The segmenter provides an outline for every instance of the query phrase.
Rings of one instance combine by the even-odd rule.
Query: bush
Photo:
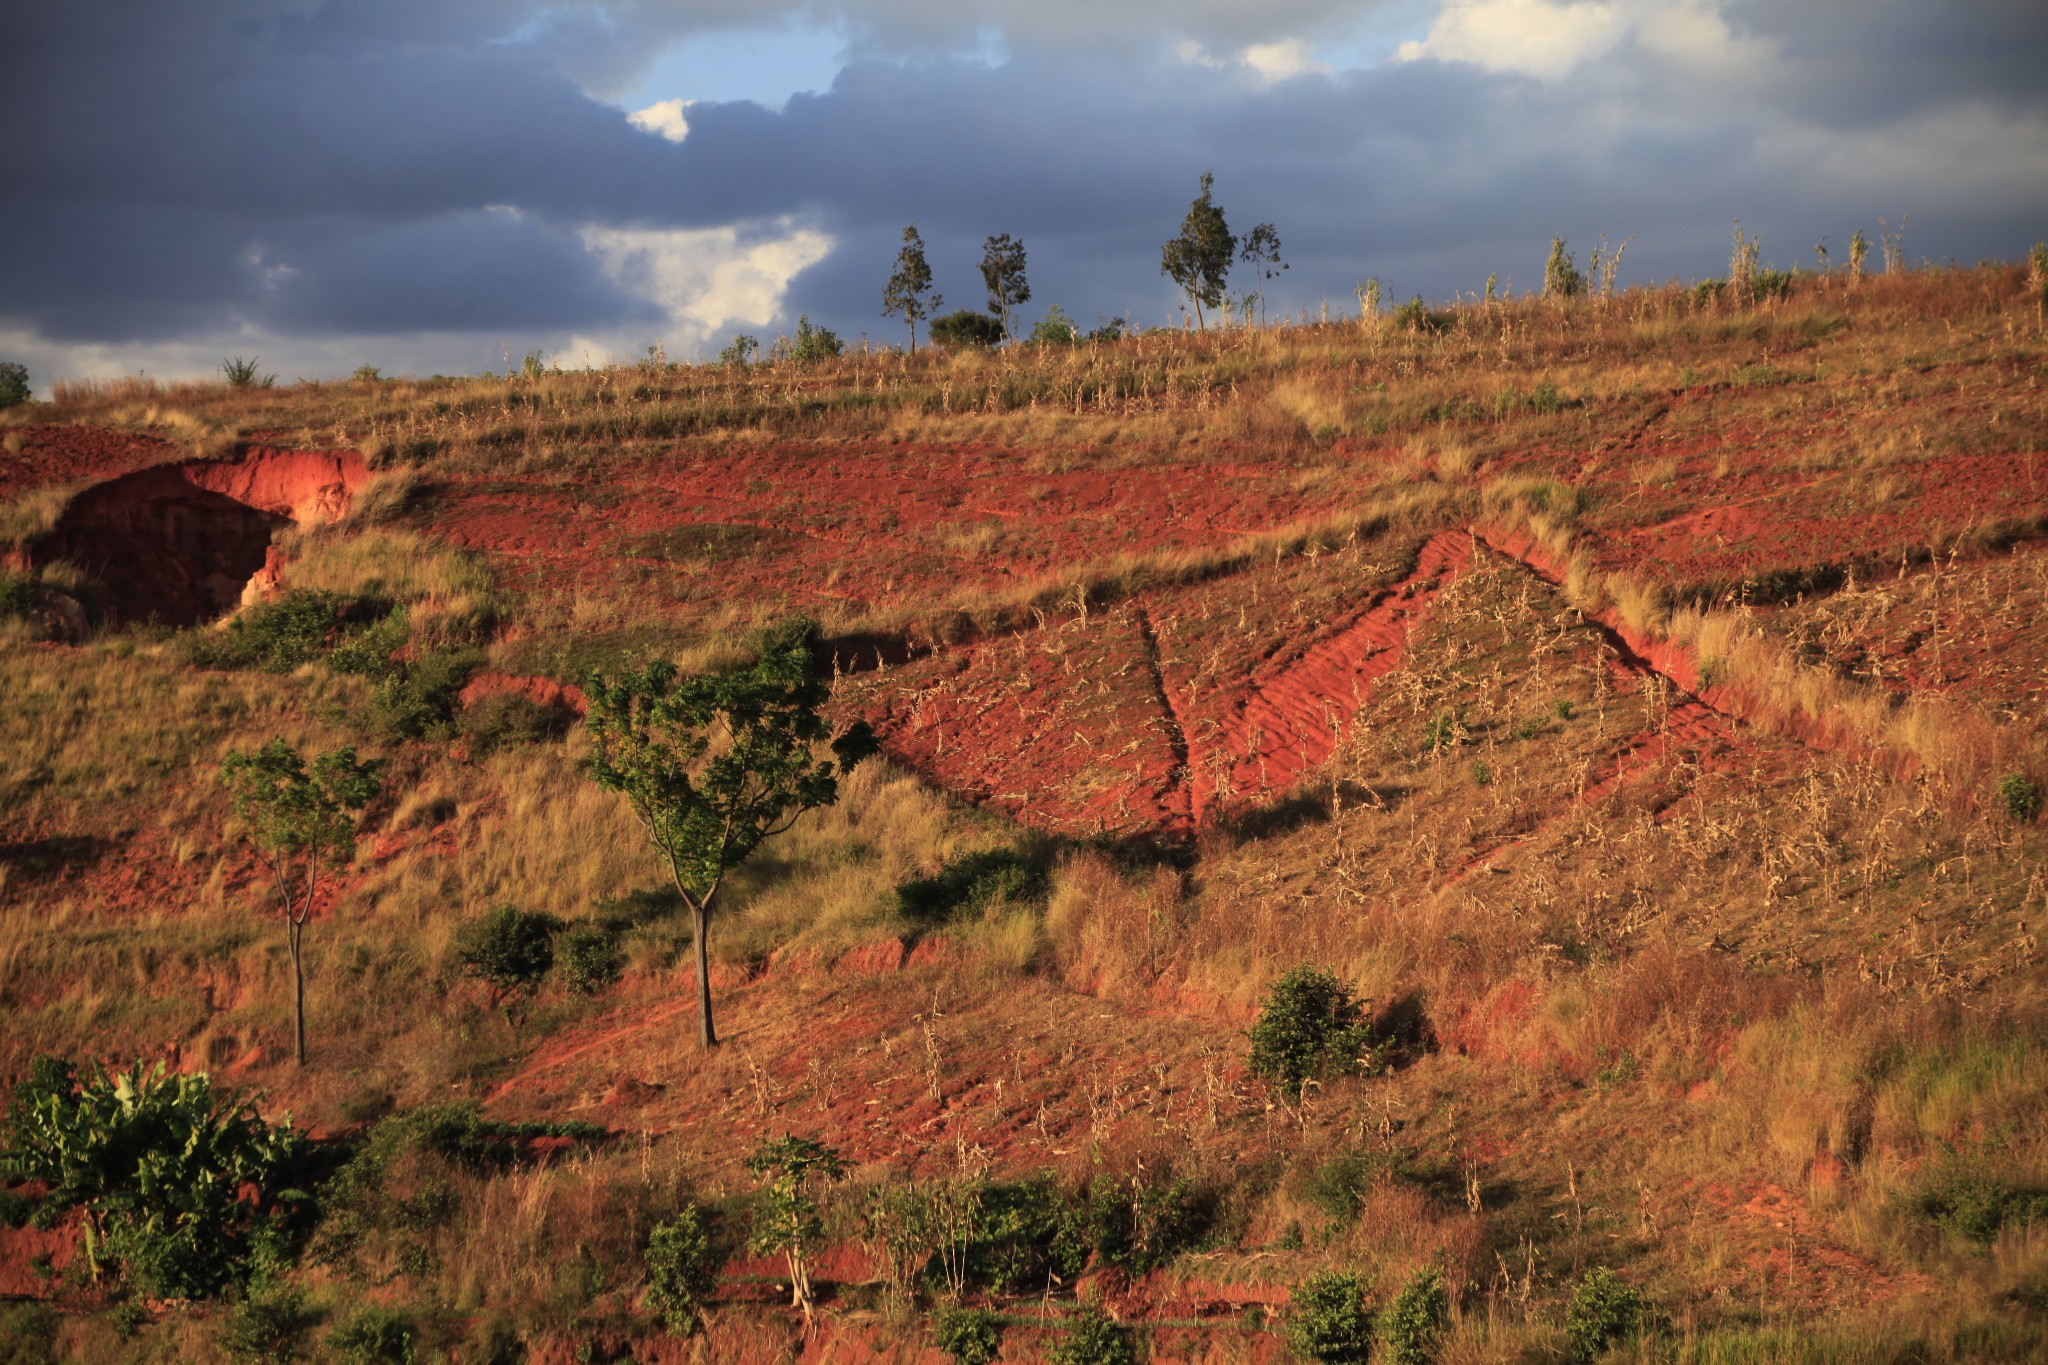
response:
[[[371,675],[383,673],[392,666],[392,658],[407,642],[410,633],[407,611],[402,607],[395,607],[374,622],[345,633],[328,655],[328,666],[336,672],[351,675]]]
[[[18,362],[0,362],[0,410],[28,401],[31,394],[28,371]]]
[[[410,1320],[401,1312],[386,1307],[366,1306],[356,1310],[328,1336],[327,1343],[330,1352],[349,1365],[411,1365],[416,1360],[414,1346],[417,1334]]]
[[[989,315],[967,309],[960,310],[931,320],[928,334],[933,345],[958,349],[995,347],[1003,338],[1002,322]]]
[[[2035,819],[2043,805],[2039,786],[2022,773],[2015,772],[2007,775],[1999,783],[1996,790],[1997,797],[2006,814],[2017,823],[2028,823]]]
[[[1215,1202],[1211,1194],[1184,1177],[1153,1181],[1135,1175],[1124,1181],[1098,1181],[1090,1192],[1089,1219],[1094,1243],[1103,1260],[1135,1276],[1146,1273],[1201,1245],[1214,1223]]]
[[[493,990],[495,1001],[522,991],[533,992],[554,966],[554,936],[560,928],[560,922],[547,913],[525,912],[508,905],[462,925],[457,931],[454,944],[466,974],[487,983]]]
[[[699,1325],[701,1309],[714,1292],[720,1260],[713,1245],[709,1224],[702,1210],[687,1204],[675,1217],[657,1224],[650,1233],[644,1255],[650,1283],[646,1298],[647,1306],[660,1316],[671,1332],[685,1337],[694,1333]]]
[[[561,708],[544,705],[514,690],[490,693],[462,711],[457,726],[458,731],[470,741],[472,756],[478,756],[507,747],[540,743],[559,737],[567,729],[567,719]]]
[[[396,739],[421,738],[446,739],[454,733],[453,721],[456,697],[470,675],[481,663],[481,655],[473,649],[432,650],[401,666],[377,688],[370,710],[379,730]]]
[[[367,363],[357,367],[351,374],[351,379],[356,382],[369,383],[381,382],[383,377],[379,367]]]
[[[1381,1327],[1392,1365],[1431,1365],[1448,1319],[1449,1301],[1439,1270],[1427,1269],[1413,1274],[1386,1310]]]
[[[746,368],[758,355],[760,348],[759,339],[743,334],[735,334],[730,343],[720,351],[718,358],[720,364],[733,368]]]
[[[294,1188],[305,1149],[290,1125],[269,1126],[237,1095],[216,1095],[206,1074],[171,1076],[162,1063],[111,1076],[101,1070],[81,1079],[70,1062],[40,1057],[12,1099],[0,1174],[47,1183],[46,1204],[54,1209],[83,1204],[106,1233],[106,1246],[142,1290],[158,1298],[208,1297],[247,1281],[261,1252],[273,1251],[283,1209],[302,1198]]]
[[[1399,329],[1414,332],[1440,333],[1448,329],[1454,319],[1453,314],[1432,312],[1419,294],[1400,306],[1393,313],[1393,323]]]
[[[225,629],[197,631],[186,638],[183,652],[190,663],[203,668],[254,668],[282,674],[324,655],[351,605],[348,599],[333,593],[291,588],[273,599],[252,606],[229,621]]]
[[[1341,1151],[1312,1166],[1299,1177],[1295,1191],[1304,1199],[1332,1219],[1347,1223],[1357,1216],[1371,1187],[1380,1174],[1394,1164],[1390,1156],[1359,1151]]]
[[[1131,1331],[1107,1317],[1096,1303],[1089,1303],[1069,1320],[1067,1335],[1052,1347],[1047,1357],[1055,1365],[1136,1365],[1137,1355]]]
[[[603,924],[585,924],[564,932],[556,943],[556,965],[564,984],[578,995],[595,995],[618,980],[624,963],[624,954],[613,932]]]
[[[1015,849],[997,849],[968,854],[947,864],[935,877],[909,880],[896,887],[898,909],[909,919],[926,924],[943,924],[962,912],[975,913],[998,901],[1026,901],[1042,897],[1047,890],[1044,868]]]
[[[839,356],[844,351],[843,342],[829,329],[811,326],[806,315],[799,318],[796,336],[787,348],[789,357],[801,364]]]
[[[1084,1220],[1070,1206],[1050,1179],[1041,1177],[1024,1181],[987,1185],[980,1193],[971,1236],[963,1256],[967,1283],[1002,1295],[1042,1291],[1050,1275],[1069,1280],[1083,1269],[1091,1244]]]
[[[33,579],[0,568],[0,619],[15,617],[27,618],[33,609],[35,594]]]
[[[1594,1361],[1612,1346],[1635,1338],[1642,1329],[1645,1313],[1641,1292],[1604,1266],[1588,1272],[1575,1287],[1567,1305],[1566,1332],[1575,1360]]]
[[[1327,1270],[1313,1275],[1291,1289],[1287,1336],[1291,1348],[1301,1357],[1331,1365],[1354,1365],[1368,1360],[1374,1339],[1373,1315],[1365,1303],[1363,1288],[1356,1274]]]
[[[294,1361],[302,1357],[304,1340],[316,1317],[307,1307],[301,1290],[286,1287],[271,1294],[243,1299],[225,1315],[215,1335],[215,1344],[227,1358],[255,1365]]]
[[[1030,346],[1072,345],[1080,339],[1080,334],[1073,320],[1065,314],[1056,304],[1048,310],[1048,314],[1035,325],[1025,343]]]
[[[1378,1059],[1370,1055],[1370,1032],[1362,1021],[1360,1004],[1332,974],[1312,964],[1303,964],[1290,970],[1274,984],[1251,1031],[1251,1071],[1272,1080],[1287,1097],[1298,1100],[1306,1083],[1327,1075],[1377,1069]]]
[[[58,1314],[49,1306],[38,1303],[22,1303],[0,1308],[0,1365],[40,1365],[56,1360],[55,1347],[60,1325]]]
[[[994,1313],[984,1309],[947,1308],[939,1310],[934,1322],[934,1344],[959,1365],[991,1365],[999,1358],[1001,1347],[1001,1323]]]
[[[229,387],[240,389],[256,387],[267,389],[274,387],[276,375],[260,375],[258,369],[261,357],[243,358],[238,356],[223,361],[221,367]]]

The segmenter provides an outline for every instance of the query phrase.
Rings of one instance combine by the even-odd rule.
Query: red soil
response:
[[[353,451],[315,452],[256,449],[234,462],[191,461],[151,466],[90,487],[74,497],[53,529],[27,548],[29,561],[36,567],[65,559],[93,576],[103,616],[114,622],[154,619],[189,625],[237,605],[252,577],[266,568],[272,534],[286,524],[323,521],[343,515],[368,472],[361,456]]]
[[[179,460],[184,452],[171,442],[147,435],[101,428],[64,425],[34,425],[13,428],[11,433],[21,438],[22,450],[17,454],[0,449],[0,499],[10,498],[34,488],[103,480],[140,469]]]

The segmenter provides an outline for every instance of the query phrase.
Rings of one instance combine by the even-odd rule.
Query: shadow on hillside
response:
[[[53,878],[66,871],[88,865],[98,860],[111,846],[110,841],[94,836],[55,835],[40,839],[0,843],[0,867],[7,869],[8,880],[34,881]]]

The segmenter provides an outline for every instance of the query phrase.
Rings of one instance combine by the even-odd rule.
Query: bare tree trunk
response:
[[[304,986],[302,956],[303,923],[288,917],[288,948],[294,976],[294,1025],[296,1065],[305,1066],[307,1053],[304,1011]]]
[[[712,1013],[712,1004],[708,976],[708,907],[700,903],[692,906],[692,914],[695,940],[694,949],[700,1012],[700,1042],[703,1050],[709,1053],[717,1044]]]

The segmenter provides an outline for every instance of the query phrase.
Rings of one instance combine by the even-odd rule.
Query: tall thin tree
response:
[[[1026,275],[1026,258],[1024,244],[1006,233],[987,237],[980,268],[988,293],[988,311],[1001,319],[1005,339],[1014,339],[1013,315],[1015,307],[1030,300],[1031,294]]]
[[[344,747],[317,756],[309,768],[294,747],[279,738],[252,754],[232,749],[221,766],[221,781],[229,790],[234,811],[271,871],[287,933],[287,948],[293,975],[295,1063],[304,1067],[307,1053],[304,999],[303,936],[316,902],[322,870],[342,867],[353,857],[357,816],[381,791],[380,762],[359,762],[352,747]]]
[[[1212,202],[1213,173],[1205,171],[1201,178],[1201,193],[1191,204],[1179,235],[1167,242],[1162,249],[1162,272],[1174,279],[1195,305],[1199,325],[1205,328],[1204,307],[1215,309],[1222,304],[1225,286],[1237,240],[1229,230],[1222,210]]]
[[[913,223],[904,229],[903,244],[896,259],[894,271],[885,286],[883,298],[885,316],[901,316],[910,326],[910,352],[915,353],[917,323],[935,313],[942,305],[942,296],[932,291],[933,277],[924,253],[924,244]],[[923,297],[929,292],[929,301]]]

